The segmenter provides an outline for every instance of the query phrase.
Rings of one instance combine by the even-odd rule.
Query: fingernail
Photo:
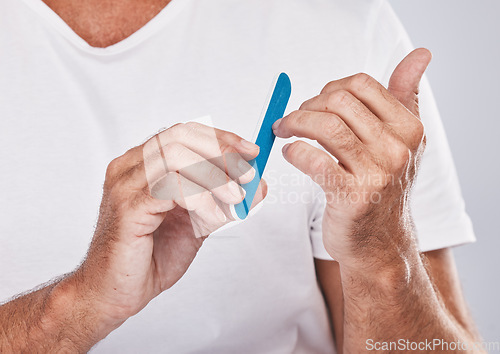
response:
[[[240,201],[244,198],[245,192],[236,182],[232,181],[228,182],[228,187],[232,195],[239,201]]]
[[[218,205],[217,205],[215,209],[216,215],[219,220],[224,223],[225,222],[227,221],[227,218],[225,214]]]
[[[240,177],[239,175],[240,183],[242,182],[240,181],[252,181],[255,176],[255,170],[249,163],[244,160],[240,160],[238,163],[238,168],[240,172]]]
[[[291,144],[287,144],[283,146],[282,151],[283,154],[286,154],[286,152]]]
[[[234,221],[235,220],[241,220],[238,215],[235,209],[235,206],[231,204],[232,205],[229,205],[231,215]]]
[[[282,118],[279,119],[274,123],[272,127],[273,131],[278,129],[279,126],[281,122]]]
[[[259,148],[258,145],[257,145],[246,140],[242,139],[240,142],[241,145],[244,149],[249,150],[255,150]]]

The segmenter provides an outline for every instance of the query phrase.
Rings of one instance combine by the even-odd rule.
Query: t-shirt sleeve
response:
[[[427,77],[424,75],[420,85],[419,100],[420,117],[424,125],[427,139],[427,145],[422,158],[420,167],[410,201],[420,249],[422,252],[459,245],[476,241],[471,221],[465,210],[465,206],[452,156],[438,109]],[[395,38],[393,49],[387,50],[391,54],[387,63],[382,71],[375,70],[373,71],[381,73],[380,81],[387,86],[391,74],[399,62],[414,48],[408,36],[401,23],[388,3],[384,0],[381,4],[378,23],[385,34],[391,32]],[[378,48],[374,51],[381,53],[384,49]],[[387,43],[381,45],[387,47]]]
[[[420,89],[419,100],[421,118],[424,124],[427,140],[427,145],[423,155],[420,167],[410,201],[420,248],[422,252],[474,242],[475,237],[471,221],[465,210],[465,206],[452,156],[441,120],[427,78],[423,78]]]
[[[465,210],[465,206],[452,156],[442,122],[427,78],[425,74],[420,86],[419,101],[420,116],[424,125],[427,139],[427,145],[422,158],[420,167],[410,201],[418,239],[419,247],[422,252],[449,247],[476,241],[471,221]],[[387,86],[391,74],[397,65],[413,48],[411,41],[399,20],[387,1],[383,0],[378,2],[373,14],[372,27],[367,36],[367,55],[365,71]],[[324,201],[317,197],[310,220],[311,224],[310,232],[314,257],[322,259],[331,259],[324,249],[321,234],[322,213],[324,209]]]

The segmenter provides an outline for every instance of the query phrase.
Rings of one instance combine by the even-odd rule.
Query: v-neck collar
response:
[[[177,15],[188,0],[171,0],[161,11],[142,27],[129,36],[118,42],[107,47],[94,47],[90,45],[71,28],[63,19],[41,0],[24,0],[26,4],[46,20],[62,35],[69,41],[81,49],[91,54],[103,56],[117,54],[136,46],[152,35]]]

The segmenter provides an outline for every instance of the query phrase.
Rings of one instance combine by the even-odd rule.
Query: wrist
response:
[[[417,261],[413,257],[409,258],[399,255],[392,258],[390,262],[382,261],[374,262],[370,260],[370,264],[357,262],[343,263],[339,263],[342,281],[344,287],[348,287],[359,284],[367,286],[390,290],[398,288],[402,286],[406,286],[415,274],[417,266]]]
[[[415,237],[413,221],[409,212],[394,208],[387,211],[385,215],[381,215],[380,210],[372,213],[358,220],[354,220],[350,225],[344,228],[344,237],[333,237],[334,240],[344,238],[344,243],[337,242],[338,248],[332,247],[331,253],[337,253],[335,259],[350,273],[357,273],[361,276],[365,275],[370,277],[385,274],[398,276],[407,272],[409,267],[421,261],[417,241]]]
[[[436,296],[419,253],[417,252],[405,257],[400,257],[389,264],[383,264],[378,267],[378,272],[371,269],[364,271],[358,268],[347,267],[339,264],[342,284],[344,291],[345,311],[363,312],[381,319],[385,318],[387,314],[392,313],[392,320],[400,315],[404,317],[404,313],[393,313],[395,309],[410,305],[415,308],[430,308],[437,309]]]
[[[86,291],[83,286],[79,282],[78,277],[73,273],[62,280],[54,286],[50,292],[47,303],[46,314],[43,322],[44,332],[53,333],[58,331],[58,335],[64,338],[76,348],[88,350],[95,344],[121,325],[125,321],[118,321],[108,316],[105,311],[101,308],[97,299],[90,291]]]

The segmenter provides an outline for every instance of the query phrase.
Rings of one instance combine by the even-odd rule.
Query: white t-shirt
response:
[[[363,71],[386,83],[394,67],[412,49],[409,40],[389,5],[384,0],[210,0],[174,0],[150,22],[126,40],[104,49],[90,47],[40,0],[2,0],[0,10],[0,299],[6,299],[75,268],[83,257],[93,234],[107,163],[163,127],[210,114],[214,125],[250,139],[275,74],[284,71],[290,75],[294,89],[287,111],[296,110],[303,101],[316,95],[328,81]],[[325,306],[316,281],[313,258],[328,258],[321,241],[322,198],[319,188],[281,157],[283,141],[278,139],[264,176],[269,184],[269,194],[260,211],[249,220],[209,237],[184,277],[95,347],[95,353],[330,353],[334,351]],[[475,240],[464,206],[446,138],[428,83],[424,80],[421,90],[421,112],[429,140],[412,200],[421,251],[453,246]]]

